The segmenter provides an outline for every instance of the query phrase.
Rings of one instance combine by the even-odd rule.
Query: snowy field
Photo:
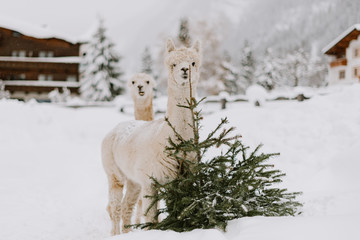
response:
[[[188,240],[202,239],[211,240],[316,239],[336,240],[343,239],[359,239],[358,232],[360,219],[360,84],[335,88],[326,95],[316,95],[304,102],[290,101],[267,102],[263,107],[257,108],[246,102],[228,104],[228,110],[217,111],[220,104],[204,104],[203,109],[207,112],[214,112],[204,116],[204,134],[214,128],[222,117],[228,116],[231,126],[237,126],[237,132],[243,136],[243,142],[253,147],[260,143],[264,143],[263,152],[280,152],[281,156],[272,159],[276,167],[287,173],[284,184],[290,191],[303,191],[300,201],[304,203],[303,214],[298,217],[259,217],[238,219],[230,222],[226,233],[216,230],[197,230],[187,233],[183,233],[137,230],[132,233],[110,238],[110,220],[105,209],[107,202],[107,183],[100,159],[100,144],[103,137],[116,123],[134,118],[131,114],[120,113],[116,107],[68,108],[48,104],[24,103],[13,101],[0,101],[0,240],[7,240],[61,240],[90,240],[94,239],[123,240],[145,239]]]

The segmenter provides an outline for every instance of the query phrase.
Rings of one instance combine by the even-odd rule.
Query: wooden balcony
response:
[[[341,59],[337,59],[331,62],[330,61],[330,66],[331,68],[339,66],[346,66],[347,64],[347,59],[345,58],[339,58]]]

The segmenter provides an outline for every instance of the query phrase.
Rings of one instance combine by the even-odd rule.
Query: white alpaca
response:
[[[133,209],[140,193],[144,196],[154,194],[151,184],[151,176],[163,183],[168,179],[165,177],[175,177],[178,170],[178,165],[176,161],[168,158],[164,152],[165,147],[168,143],[168,137],[175,139],[173,131],[164,119],[160,119],[148,122],[138,121],[123,122],[114,128],[104,139],[102,145],[102,157],[103,165],[109,181],[109,199],[108,210],[112,223],[112,234],[120,234],[120,217],[122,220],[122,232],[129,232],[124,226],[130,224]],[[176,49],[170,38],[167,42],[167,49],[165,63],[168,68],[169,73],[168,82],[168,99],[166,116],[177,131],[184,139],[189,139],[194,137],[193,132],[188,123],[191,123],[192,116],[190,110],[178,107],[179,104],[186,105],[186,99],[190,98],[189,72],[191,71],[192,96],[196,96],[196,88],[199,78],[200,56],[200,44],[198,40],[192,48],[184,48]],[[155,221],[156,206],[153,206],[148,212],[144,219],[148,222]],[[148,208],[152,200],[147,198],[143,198],[144,209]],[[123,192],[124,184],[126,184],[126,193],[123,200]]]
[[[153,78],[149,75],[144,73],[138,73],[131,77],[128,82],[128,88],[129,86],[131,96],[134,102],[134,111],[136,120],[151,121],[154,119],[153,107],[152,103],[153,97],[153,87],[155,86],[155,82]],[[142,212],[142,198],[140,197],[137,207],[136,219],[136,223],[139,224],[141,220]]]
[[[131,77],[128,82],[128,86],[130,89],[131,96],[134,102],[135,119],[138,120],[150,121],[154,119],[153,107],[152,103],[153,95],[153,87],[155,86],[155,82],[153,78],[149,75],[144,73],[139,73]]]

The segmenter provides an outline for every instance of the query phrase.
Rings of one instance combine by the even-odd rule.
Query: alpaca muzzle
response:
[[[143,86],[139,85],[138,88],[138,92],[140,96],[144,96],[145,94],[145,93],[143,90],[142,92]]]

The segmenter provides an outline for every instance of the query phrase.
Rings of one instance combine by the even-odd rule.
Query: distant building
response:
[[[79,88],[79,77],[80,49],[81,43],[75,43],[56,37],[39,34],[35,32],[31,35],[31,28],[25,29],[26,34],[19,29],[11,29],[2,25],[0,21],[0,79],[5,85],[5,90],[9,91],[12,98],[27,100],[33,98],[40,100],[48,100],[48,93],[58,87],[61,92],[64,87],[69,89],[72,94],[78,94]]]
[[[360,82],[360,24],[356,24],[351,27],[344,32],[323,49],[323,53],[328,55],[332,57],[332,60],[329,65],[329,71],[328,80],[329,84],[344,83],[351,83]]]

